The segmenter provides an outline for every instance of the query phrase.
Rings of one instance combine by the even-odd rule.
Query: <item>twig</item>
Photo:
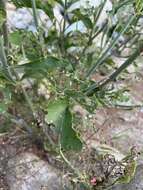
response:
[[[31,0],[32,4],[32,7],[34,19],[35,25],[38,31],[39,24],[38,21],[37,9],[36,6],[36,1],[35,0]]]
[[[92,37],[93,32],[92,30],[89,36],[89,38],[87,44],[84,48],[79,58],[78,57],[78,62],[80,60],[85,53],[86,51],[89,47],[90,46],[92,45],[93,41],[104,29],[107,25],[108,21],[106,21],[104,25],[103,25],[101,29],[97,30],[97,31]]]
[[[70,163],[68,159],[67,159],[62,151],[61,144],[60,145],[60,151],[59,152],[61,156],[64,161],[73,171],[78,177],[83,175]]]
[[[8,78],[11,82],[15,82],[13,78],[13,76],[9,66],[7,62],[6,54],[4,48],[4,42],[3,37],[0,37],[0,65],[1,63],[0,67],[1,66],[4,73]]]
[[[61,49],[61,53],[64,58],[66,55],[65,46],[64,48],[65,44],[64,46],[65,40],[65,36],[64,32],[65,34],[66,24],[66,20],[65,16],[66,18],[67,4],[67,0],[65,0],[64,7],[63,23],[63,27],[62,28],[60,27],[61,28],[60,31],[60,37]],[[62,20],[61,23],[62,25]]]
[[[4,45],[6,50],[6,54],[8,54],[9,50],[9,42],[8,35],[7,20],[7,16],[6,5],[6,1],[4,0],[0,0],[0,7],[4,13],[5,15],[5,20],[2,27],[2,34],[4,38]]]
[[[136,50],[122,65],[114,72],[108,77],[107,78],[103,80],[98,82],[98,83],[99,84],[95,83],[88,88],[87,89],[85,93],[87,96],[91,96],[92,95],[97,91],[108,84],[109,83],[113,81],[117,78],[117,76],[121,74],[122,71],[126,69],[129,65],[131,65],[140,54],[143,50],[143,43],[140,43],[138,48]]]
[[[113,49],[117,42],[120,36],[124,34],[129,27],[134,21],[136,19],[136,15],[135,15],[131,17],[130,17],[126,24],[124,28],[117,36],[112,42],[105,50],[96,62],[89,70],[86,75],[86,77],[88,77],[94,72],[95,72],[97,67],[103,63],[104,63],[105,59],[109,56],[110,51]]]

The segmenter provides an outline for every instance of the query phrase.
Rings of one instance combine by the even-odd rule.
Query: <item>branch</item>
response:
[[[35,0],[31,0],[33,13],[34,20],[37,31],[38,31],[39,24],[38,23],[38,18],[36,5],[36,1]]]
[[[3,37],[0,37],[0,66],[1,66],[3,71],[6,76],[7,78],[8,76],[8,79],[12,82],[14,82],[13,76],[11,71],[7,62],[6,54],[4,48],[4,42]]]
[[[105,50],[93,66],[91,67],[86,75],[86,77],[88,77],[93,73],[94,73],[99,65],[103,64],[107,57],[109,57],[109,54],[117,43],[120,36],[124,34],[132,23],[135,21],[136,18],[137,20],[136,15],[135,15],[131,17],[130,17],[125,25],[125,27],[123,29],[111,43]]]
[[[87,96],[91,96],[97,91],[108,84],[109,83],[115,80],[121,73],[123,71],[130,65],[131,65],[140,54],[143,50],[143,43],[142,41],[139,45],[139,46],[136,50],[122,65],[114,72],[107,78],[101,81],[100,80],[98,84],[96,83],[92,85],[88,88],[87,89],[85,93]]]
[[[9,50],[9,44],[8,33],[7,22],[7,18],[6,5],[6,1],[4,0],[0,0],[0,7],[4,13],[5,15],[5,20],[2,26],[1,31],[2,34],[4,38],[4,45],[6,50],[6,54],[8,54]]]

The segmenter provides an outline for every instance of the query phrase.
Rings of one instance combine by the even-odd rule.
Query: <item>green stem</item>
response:
[[[2,64],[2,68],[6,75],[11,81],[16,83],[16,82],[13,78],[13,76],[9,66],[7,62],[6,53],[5,55],[3,40],[1,36],[0,38],[0,63]],[[27,93],[23,87],[21,83],[19,84],[21,88],[25,98],[33,114],[34,119],[35,117],[35,112],[31,101]],[[13,72],[14,73],[17,80],[19,81],[19,77],[16,71],[14,69]]]
[[[45,53],[45,47],[43,42],[44,42],[43,36],[41,35],[39,25],[39,21],[38,17],[36,4],[36,0],[31,0],[33,13],[34,20],[35,24],[38,34],[38,37],[37,44],[39,40],[39,44],[41,47],[42,53],[44,57],[46,56]]]
[[[65,41],[65,36],[64,32],[65,34],[66,22],[66,17],[65,19],[67,8],[67,0],[65,0],[64,9],[64,16],[63,20],[64,18],[63,23],[63,27],[61,27],[60,37],[61,49],[61,53],[62,57],[66,57],[65,43],[64,45]],[[62,22],[61,23],[62,25]]]
[[[36,113],[33,105],[31,99],[28,95],[28,94],[23,86],[20,81],[20,79],[18,74],[14,69],[13,71],[14,73],[18,82],[20,87],[22,91],[26,101],[29,106],[29,107],[32,112],[33,118],[36,119]]]
[[[119,9],[124,6],[126,6],[130,4],[134,3],[134,0],[127,0],[123,1],[122,3],[122,1],[118,4],[119,3],[115,3],[115,6],[113,10],[115,11],[112,13],[116,14]],[[117,4],[117,5],[116,6],[116,4]]]
[[[81,177],[82,175],[69,161],[65,156],[63,152],[62,151],[61,144],[60,147],[60,153],[59,151],[60,155],[64,161],[73,171],[78,177]]]
[[[107,1],[108,0],[104,0],[104,1],[101,5],[101,6],[98,10],[97,14],[95,18],[94,23],[98,23],[96,22],[98,21],[101,14],[105,5]]]
[[[33,13],[35,25],[37,29],[38,32],[39,23],[38,22],[38,18],[36,5],[36,1],[35,0],[31,0]]]
[[[87,43],[87,46],[84,47],[83,51],[82,51],[80,56],[78,60],[79,61],[84,55],[86,51],[89,47],[90,46],[92,45],[94,39],[104,30],[107,25],[108,22],[106,22],[102,27],[101,29],[97,30],[97,31],[92,37],[93,32],[92,30],[89,36],[89,39]]]
[[[128,28],[133,22],[136,18],[135,14],[133,17],[129,18],[129,19],[126,24],[124,28],[112,42],[105,50],[103,53],[96,62],[89,70],[86,76],[87,77],[89,77],[92,73],[96,71],[96,68],[100,65],[104,63],[105,59],[109,56],[109,52],[111,52],[111,51],[114,47],[118,41],[119,37],[125,33]]]
[[[16,83],[16,80],[17,79],[19,81],[20,81],[19,77],[17,73],[13,68],[11,72],[11,70],[7,62],[6,53],[5,55],[4,46],[3,39],[4,38],[0,37],[0,61],[2,68],[3,71],[6,75],[12,82]],[[27,102],[33,114],[35,113],[34,110],[32,103],[29,97],[28,96],[27,92],[26,92],[21,83],[19,85],[21,88]],[[13,74],[15,75],[16,79],[13,78]]]
[[[143,50],[143,42],[141,43],[140,43],[138,48],[137,49],[123,64],[114,72],[106,79],[101,81],[97,84],[96,83],[92,85],[87,89],[85,93],[87,96],[91,96],[97,91],[112,81],[114,81],[120,73],[126,69],[129,65],[131,65],[140,54]]]
[[[6,76],[7,78],[8,76],[8,79],[12,81],[13,83],[14,81],[13,76],[9,66],[7,62],[6,54],[4,48],[4,41],[2,37],[0,37],[0,66],[1,66],[3,71]]]
[[[95,27],[96,29],[93,28],[90,33],[89,36],[89,38],[87,44],[83,49],[78,59],[78,61],[82,58],[86,51],[89,47],[90,46],[92,45],[94,39],[103,31],[106,26],[108,22],[109,21],[105,22],[105,23],[98,31],[98,26],[97,28],[96,24],[101,14],[107,0],[103,0],[105,1],[101,4],[101,6],[99,10],[95,16],[94,23],[95,23]],[[94,36],[93,34],[94,32]]]
[[[8,35],[7,20],[7,16],[6,5],[6,1],[4,0],[0,0],[0,8],[4,13],[5,17],[5,21],[3,23],[1,30],[1,32],[4,38],[4,43],[6,54],[8,54],[9,50],[9,42]]]

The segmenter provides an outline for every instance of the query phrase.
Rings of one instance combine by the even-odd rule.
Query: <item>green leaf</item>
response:
[[[31,6],[31,1],[29,0],[12,0],[12,1],[17,8],[24,7],[31,7],[32,5]]]
[[[68,101],[66,100],[60,100],[62,99],[55,101],[51,102],[48,106],[48,113],[46,117],[46,121],[55,125],[56,129],[60,136],[60,143],[63,149],[68,150],[80,151],[82,148],[82,143],[77,135],[76,131],[72,128],[72,116],[68,108]]]
[[[25,64],[15,66],[15,69],[20,72],[21,69],[21,72],[24,72],[23,80],[25,78],[31,77],[29,78],[34,78],[38,79],[39,78],[46,77],[49,72],[52,72],[59,67],[64,69],[65,67],[68,63],[66,61],[57,59],[56,57],[49,57],[45,58],[42,58],[38,60],[33,61]]]
[[[0,66],[0,77],[1,83],[3,81],[7,83],[8,85],[8,83],[12,85],[15,85],[15,82],[11,80],[11,78],[5,73],[4,68],[3,70]]]
[[[6,104],[2,102],[2,104],[0,101],[0,114],[2,114],[6,112],[7,110],[7,105],[4,105]]]
[[[11,103],[11,93],[9,89],[7,87],[7,89],[4,87],[0,87],[0,114],[2,114],[6,112],[8,108],[9,103]]]
[[[80,20],[83,21],[84,24],[87,28],[92,29],[93,27],[92,21],[91,20],[88,15],[84,15],[79,11],[81,10],[76,10],[74,11],[73,12],[74,16],[72,22],[76,22]]]
[[[117,36],[114,40],[113,39],[107,48],[105,48],[105,50],[103,52],[96,61],[94,65],[90,66],[92,67],[88,69],[90,70],[88,71],[86,77],[88,77],[96,71],[97,67],[98,67],[103,64],[104,64],[105,60],[109,57],[109,54],[113,49],[117,43],[119,39],[119,37],[125,33],[136,19],[137,19],[135,15],[131,17],[130,17],[125,24],[123,29]]]
[[[3,10],[0,6],[0,28],[1,28],[6,19],[6,14],[4,10],[4,8]]]
[[[9,34],[9,39],[11,43],[16,45],[20,45],[22,41],[22,37],[19,31],[15,31],[15,32]]]
[[[50,18],[54,18],[54,16],[52,8],[52,3],[51,3],[53,1],[50,1],[50,2],[49,4],[48,0],[43,1],[39,0],[36,0],[36,6],[38,9],[42,9]],[[32,5],[31,0],[12,0],[13,4],[14,3],[17,8],[24,7],[32,8]]]
[[[56,100],[58,101],[51,102],[48,106],[48,113],[46,117],[46,121],[49,123],[53,123],[56,127],[58,129],[60,129],[62,124],[63,115],[68,106],[68,101],[64,100]]]
[[[119,178],[116,183],[119,184],[129,183],[133,178],[135,174],[136,170],[137,164],[135,160],[132,161],[128,164],[127,165],[125,169],[125,175]]]
[[[15,79],[14,81],[13,76],[9,66],[8,63],[5,50],[4,44],[4,40],[2,36],[0,36],[0,78],[5,79],[5,80],[14,84],[15,83]]]
[[[64,116],[63,120],[63,124],[61,134],[61,144],[62,148],[66,149],[64,150],[69,150],[80,151],[82,148],[82,143],[78,136],[76,131],[72,128],[72,116],[71,112],[67,109]]]
[[[141,0],[136,0],[135,3],[137,14],[141,15],[140,14],[142,15],[143,13],[143,1]]]
[[[64,3],[63,0],[54,0],[61,5],[63,7],[64,7]]]

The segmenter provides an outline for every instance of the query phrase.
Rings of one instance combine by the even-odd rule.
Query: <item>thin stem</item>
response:
[[[87,46],[85,46],[78,60],[79,61],[85,53],[86,51],[89,47],[90,46],[91,46],[93,41],[104,29],[107,25],[108,22],[104,22],[106,23],[101,27],[103,28],[99,29],[92,37],[93,32],[92,30],[89,36],[88,43],[87,41]]]
[[[11,71],[7,62],[6,54],[4,48],[4,41],[2,37],[0,37],[0,63],[2,67],[2,69],[4,73],[11,81],[12,82],[14,82],[13,76]]]
[[[66,21],[66,17],[67,5],[67,0],[65,0],[64,13],[64,21],[63,28],[63,32],[65,32]]]
[[[36,0],[31,0],[33,13],[34,20],[35,24],[38,34],[38,38],[37,43],[39,40],[39,44],[41,47],[42,53],[45,58],[45,49],[43,41],[44,41],[43,38],[44,37],[40,34],[39,21],[38,17],[36,4]]]
[[[138,48],[137,49],[123,64],[114,72],[108,77],[105,79],[101,81],[98,82],[100,83],[96,84],[96,83],[92,85],[87,89],[85,93],[87,96],[91,96],[97,91],[112,81],[114,81],[120,73],[124,70],[135,61],[135,60],[140,54],[143,50],[143,43],[140,43]]]
[[[19,128],[20,126],[22,130],[23,129],[27,131],[30,136],[33,134],[32,128],[30,127],[29,126],[26,121],[22,118],[18,118],[15,116],[7,112],[4,116],[8,119],[10,118],[11,122],[12,122],[19,126]]]
[[[104,63],[105,60],[109,55],[111,51],[114,47],[118,41],[119,37],[125,33],[128,28],[133,22],[136,18],[136,15],[132,16],[134,17],[129,18],[129,19],[126,24],[125,27],[117,36],[112,42],[105,50],[93,66],[91,67],[86,75],[86,77],[88,77],[94,72],[95,72],[97,67],[103,63]]]
[[[122,7],[126,5],[131,4],[135,1],[133,0],[126,0],[122,2],[121,0],[121,3],[118,4],[117,2],[117,7],[115,2],[115,5],[114,12],[112,13],[116,14],[118,10]]]
[[[105,1],[101,4],[101,6],[99,10],[95,16],[94,21],[96,27],[94,27],[91,31],[89,35],[89,38],[87,44],[83,49],[79,58],[78,57],[78,62],[80,60],[85,53],[87,49],[88,49],[90,45],[92,45],[93,40],[103,31],[106,26],[108,22],[107,20],[104,25],[98,30],[98,26],[97,28],[96,24],[101,14],[107,0],[103,0]],[[95,33],[93,36],[94,31]],[[94,29],[95,28],[97,29]]]
[[[0,37],[0,63],[2,64],[3,70],[8,77],[10,80],[11,78],[11,81],[16,83],[16,80],[14,80],[12,72],[10,69],[9,65],[8,65],[6,56],[4,48],[3,39],[4,38]],[[32,112],[33,113],[34,113],[34,109],[31,101],[30,98],[29,98],[27,93],[23,87],[21,83],[20,82],[20,86],[22,90],[26,100]],[[16,71],[13,69],[13,73],[14,73],[17,80],[20,81],[19,77]]]
[[[118,104],[114,104],[112,105],[116,108],[121,108],[127,110],[131,110],[137,108],[142,108],[143,106],[142,104],[138,105],[133,105],[135,104],[131,105],[122,105]]]
[[[16,80],[13,79],[13,75],[7,62],[6,53],[5,55],[3,40],[1,36],[0,39],[0,63],[2,64],[3,70],[8,78],[13,82],[16,83]],[[21,88],[25,98],[33,114],[34,119],[35,117],[35,112],[31,101],[27,93],[21,83],[19,85]],[[19,81],[19,77],[16,71],[13,69],[13,72],[17,80]]]
[[[39,22],[38,24],[38,18],[36,5],[36,1],[35,0],[31,0],[33,13],[35,25],[38,31]]]
[[[22,91],[26,101],[28,103],[29,107],[32,112],[33,118],[36,119],[36,113],[33,105],[31,99],[28,95],[25,89],[22,84],[21,85],[20,79],[17,72],[14,70],[14,75],[15,73],[16,78],[19,82],[20,84],[19,85]]]
[[[100,16],[102,12],[106,2],[108,1],[106,0],[104,0],[104,1],[101,5],[100,9],[97,9],[100,11],[98,11],[94,21],[94,23],[98,23],[96,22],[98,21]]]
[[[78,177],[82,176],[79,171],[75,168],[74,167],[68,160],[65,156],[63,152],[62,153],[61,145],[60,143],[60,152],[59,152],[61,156],[64,161],[74,172]]]
[[[65,36],[64,32],[65,34],[66,24],[66,18],[67,4],[67,0],[65,0],[64,9],[64,13],[63,20],[64,18],[63,22],[63,26],[61,30],[60,29],[60,33],[61,37],[60,35],[61,45],[61,51],[62,57],[65,57],[66,55],[65,46],[64,48],[65,44],[64,46],[65,40]],[[62,20],[61,23],[62,25]]]
[[[8,35],[7,20],[7,16],[6,5],[6,1],[4,0],[0,0],[0,6],[5,15],[5,20],[2,27],[2,31],[1,31],[4,38],[4,44],[6,52],[7,55],[9,51],[9,42]]]

